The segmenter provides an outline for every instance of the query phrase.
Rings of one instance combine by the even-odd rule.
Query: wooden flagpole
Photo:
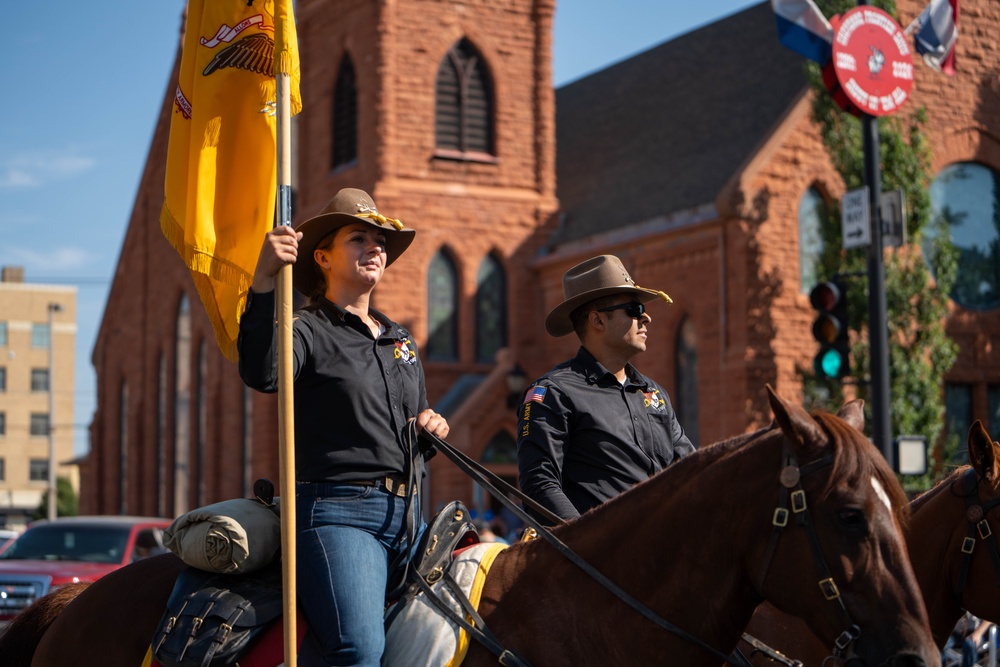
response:
[[[295,466],[293,365],[292,342],[292,266],[286,265],[279,270],[276,287],[278,350],[278,403],[280,500],[284,641],[284,667],[297,667],[297,632],[295,498]],[[291,107],[291,75],[280,71],[276,53],[275,69],[277,108],[276,128],[277,152],[277,224],[291,226],[291,136],[290,129]]]

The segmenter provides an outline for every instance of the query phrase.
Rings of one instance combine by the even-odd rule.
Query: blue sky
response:
[[[0,43],[0,62],[4,62],[6,100],[0,136],[0,266],[23,266],[26,282],[67,284],[77,286],[78,327],[76,344],[74,438],[77,454],[87,451],[87,429],[95,409],[96,383],[91,357],[104,306],[178,44],[180,19],[186,0],[106,0],[100,3],[10,3],[4,14],[9,29]],[[554,40],[554,82],[557,87],[684,33],[757,3],[747,0],[561,0],[557,3]]]

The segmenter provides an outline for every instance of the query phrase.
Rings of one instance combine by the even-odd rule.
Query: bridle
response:
[[[827,455],[803,466],[799,465],[786,440],[783,445],[782,466],[779,478],[781,485],[778,504],[772,516],[772,534],[757,583],[757,590],[761,595],[780,538],[793,514],[797,524],[806,528],[817,569],[821,577],[817,583],[824,598],[828,601],[836,603],[836,607],[846,629],[835,639],[831,657],[835,660],[848,658],[848,651],[860,636],[860,628],[853,620],[842,598],[823,553],[814,524],[810,517],[805,492],[801,484],[802,478],[833,463],[833,455]]]
[[[1000,503],[1000,496],[983,503],[980,499],[978,488],[980,480],[975,469],[969,467],[953,485],[953,493],[956,485],[962,490],[958,493],[964,498],[967,507],[966,516],[968,523],[968,532],[961,545],[962,559],[958,582],[955,593],[958,606],[964,610],[963,595],[966,585],[972,557],[978,538],[988,550],[992,560],[997,585],[1000,586],[1000,549],[986,517],[988,512]]]

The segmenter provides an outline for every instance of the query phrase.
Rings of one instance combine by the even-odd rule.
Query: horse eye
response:
[[[837,519],[845,529],[856,530],[864,529],[866,525],[866,519],[863,511],[856,508],[846,508],[837,511]]]

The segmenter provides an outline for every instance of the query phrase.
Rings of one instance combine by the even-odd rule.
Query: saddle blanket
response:
[[[387,630],[385,650],[382,661],[382,667],[458,667],[464,659],[471,640],[469,633],[451,622],[421,593],[408,601]],[[487,574],[496,557],[507,546],[499,543],[478,543],[457,553],[448,572],[455,580],[474,608],[478,608]],[[463,614],[462,607],[449,588],[441,580],[430,587],[442,600],[458,614]]]

